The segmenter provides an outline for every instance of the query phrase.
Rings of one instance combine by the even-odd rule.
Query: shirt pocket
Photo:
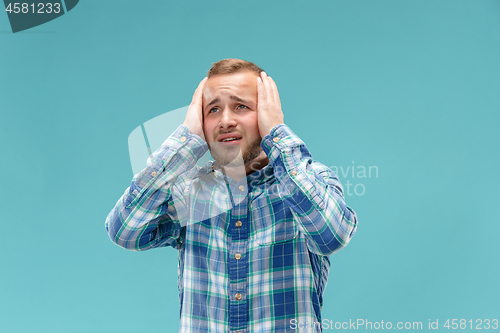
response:
[[[298,233],[297,225],[292,213],[291,208],[287,207],[282,200],[274,202],[269,202],[256,210],[254,210],[255,239],[257,244],[266,246],[291,240],[297,237]]]

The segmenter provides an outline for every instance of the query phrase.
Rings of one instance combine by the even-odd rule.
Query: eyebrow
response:
[[[231,99],[242,103],[249,104],[250,102],[233,95],[231,95],[230,98]],[[206,105],[206,109],[207,108],[216,103],[220,102],[220,98],[216,97],[218,98],[213,99],[211,102]]]

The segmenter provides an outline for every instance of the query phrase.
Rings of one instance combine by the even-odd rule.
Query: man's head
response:
[[[267,158],[260,145],[262,139],[259,130],[257,112],[257,85],[256,80],[262,71],[259,67],[252,63],[236,59],[225,59],[214,64],[208,73],[208,77],[203,90],[203,126],[204,134],[213,157],[223,166],[236,166],[238,162],[230,163],[237,158],[241,150],[243,161],[248,170],[249,163],[255,162],[261,167],[267,163]]]

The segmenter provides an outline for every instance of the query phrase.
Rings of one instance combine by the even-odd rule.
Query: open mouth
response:
[[[217,141],[224,145],[232,145],[237,144],[241,141],[242,137],[241,135],[233,133],[227,133],[229,134],[224,134],[219,136]]]

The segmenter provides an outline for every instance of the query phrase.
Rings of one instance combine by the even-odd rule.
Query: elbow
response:
[[[160,240],[157,236],[158,234],[158,230],[155,225],[145,229],[130,229],[120,223],[106,223],[106,230],[112,242],[122,248],[133,251],[145,251],[160,246]]]
[[[111,241],[118,246],[128,250],[137,251],[143,250],[137,246],[137,242],[131,230],[127,229],[125,225],[121,221],[119,216],[112,211],[106,220],[105,225],[106,231]]]
[[[328,256],[338,251],[347,245],[348,244],[344,241],[338,239],[334,236],[331,237],[322,239],[321,242],[315,242],[314,241],[316,250],[315,252],[324,256]]]
[[[116,233],[109,230],[106,231],[108,231],[108,235],[113,243],[118,246],[127,250],[136,251],[143,251],[149,249],[150,247],[141,246],[141,244],[140,240],[134,239],[128,239],[123,237]]]
[[[338,231],[337,233],[344,244],[347,245],[357,231],[358,223],[357,215],[350,207],[346,205],[344,201],[340,201],[339,203],[341,210],[341,215],[338,222]]]
[[[314,248],[316,253],[326,256],[330,255],[347,246],[357,229],[357,218],[354,212],[348,209],[348,213],[341,214],[341,217],[337,223],[333,224],[323,221],[323,226],[320,232],[311,235],[311,244]]]

